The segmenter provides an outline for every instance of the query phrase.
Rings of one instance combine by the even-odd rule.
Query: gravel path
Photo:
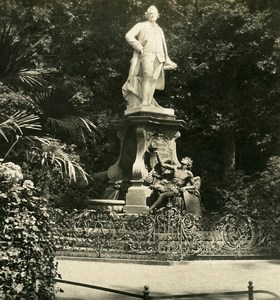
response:
[[[147,284],[150,288],[151,296],[174,294],[179,294],[209,292],[221,292],[228,291],[247,290],[248,280],[253,281],[255,289],[269,290],[280,295],[280,260],[220,260],[194,261],[178,263],[171,265],[158,265],[115,262],[101,262],[86,260],[74,260],[58,258],[59,271],[62,275],[62,279],[101,286],[133,293],[142,294],[143,288]],[[73,286],[59,283],[59,285],[65,292],[58,294],[58,299],[86,300],[91,299],[103,300],[120,299],[138,299],[106,292]],[[273,299],[268,296],[255,295],[254,300],[263,299]],[[234,298],[219,298],[215,297],[210,299],[232,299]],[[236,297],[235,299],[246,299],[246,297]]]

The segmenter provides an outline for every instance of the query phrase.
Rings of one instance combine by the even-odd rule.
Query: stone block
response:
[[[151,193],[151,191],[148,187],[144,186],[133,186],[128,189],[128,191],[126,195],[126,205],[124,206],[124,210],[129,214],[135,214],[144,212],[148,210],[147,201],[147,197],[149,197]]]

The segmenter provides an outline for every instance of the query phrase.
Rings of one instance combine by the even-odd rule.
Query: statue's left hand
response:
[[[201,184],[201,180],[200,176],[197,176],[193,178],[194,182],[194,186],[195,186],[197,190],[200,190]]]

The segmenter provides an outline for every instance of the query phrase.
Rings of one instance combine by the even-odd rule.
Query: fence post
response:
[[[250,281],[247,283],[249,284],[248,287],[248,300],[254,300],[253,289],[253,283],[254,282]]]
[[[144,288],[143,295],[143,299],[145,300],[149,300],[150,298],[149,293],[150,295],[149,286],[145,285]]]

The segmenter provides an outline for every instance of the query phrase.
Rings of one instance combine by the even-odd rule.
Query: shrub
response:
[[[278,219],[280,216],[280,180],[279,176],[280,170],[280,156],[272,156],[268,161],[266,167],[263,171],[250,176],[240,172],[229,174],[217,189],[217,196],[220,200],[220,205],[224,214],[230,213],[237,214],[246,214],[255,218],[262,219]]]
[[[55,286],[54,279],[57,275],[57,265],[54,259],[55,252],[54,241],[54,230],[49,218],[49,209],[45,200],[39,194],[31,180],[27,180],[23,181],[23,177],[20,166],[11,163],[0,163],[0,257],[0,295],[7,299],[55,299]]]
[[[280,156],[272,156],[268,161],[265,170],[259,173],[259,175],[250,194],[250,198],[249,203],[254,210],[253,211],[254,215],[258,217],[272,219],[272,218],[280,220],[280,165]]]

